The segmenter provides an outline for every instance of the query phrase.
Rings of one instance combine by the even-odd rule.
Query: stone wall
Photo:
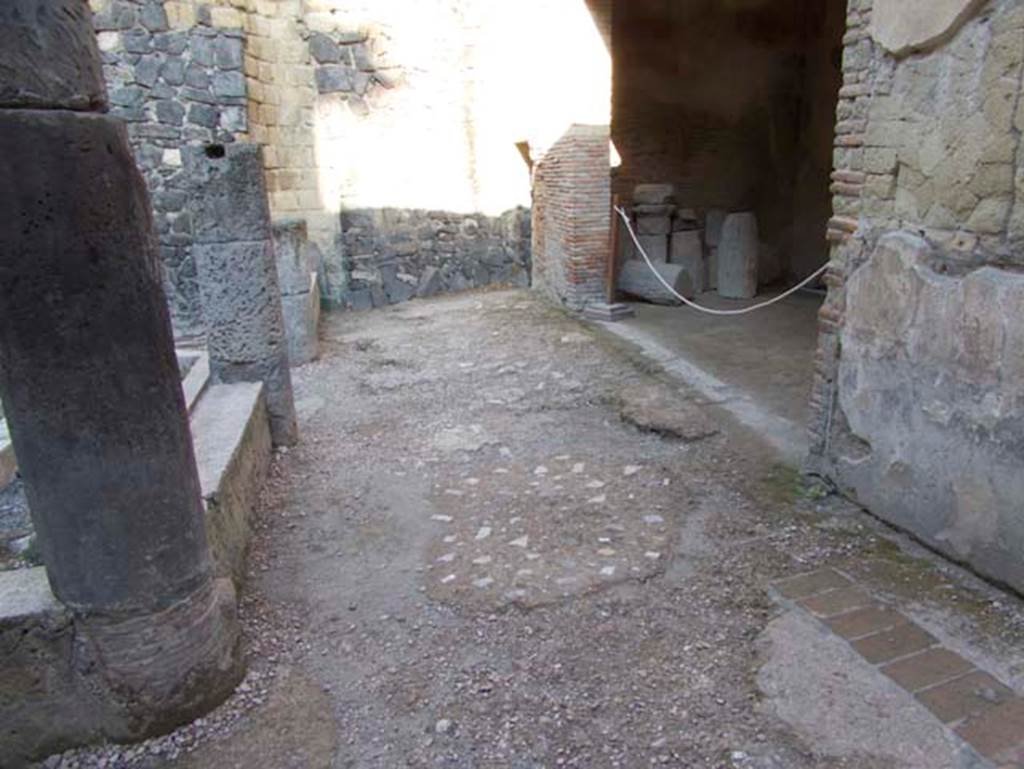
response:
[[[349,309],[367,309],[408,300],[492,285],[528,286],[530,281],[530,215],[527,209],[512,210],[499,217],[401,209],[343,211],[341,221],[347,278],[341,301]]]
[[[945,0],[939,3],[850,0],[835,153],[833,216],[828,231],[833,244],[829,299],[822,310],[812,426],[812,464],[881,517],[913,532],[928,544],[994,578],[1024,590],[1024,477],[1020,472],[1024,446],[1024,323],[1024,227],[1021,81],[1024,76],[1024,6],[1015,0]]]
[[[181,149],[189,144],[230,143],[244,137],[248,127],[242,22],[242,14],[223,15],[221,8],[205,6],[182,19],[179,4],[145,0],[107,0],[95,3],[94,25],[102,54],[112,114],[127,122],[133,151],[149,187],[165,280],[176,337],[200,335],[204,328],[195,264],[192,253],[193,224],[188,202],[192,181],[183,167]]]
[[[131,121],[135,151],[151,190],[177,335],[198,337],[204,330],[192,255],[186,179],[177,151],[188,146],[244,140],[263,146],[270,209],[274,220],[306,220],[309,237],[324,254],[319,269],[321,291],[336,306],[345,306],[367,286],[348,283],[370,251],[346,252],[341,227],[343,212],[402,211],[415,221],[431,211],[444,211],[444,228],[461,228],[460,216],[478,221],[481,231],[497,232],[513,210],[530,206],[529,172],[516,144],[547,147],[573,122],[608,122],[609,52],[584,4],[576,0],[525,0],[518,4],[496,4],[488,0],[427,4],[414,0],[91,0],[105,57],[107,79],[120,115]],[[500,278],[511,264],[528,265],[521,253],[500,266],[472,239],[452,238],[468,248],[443,264],[426,256],[411,274],[419,277],[429,265],[443,273],[442,287],[480,284],[484,271]],[[538,49],[561,49],[567,56],[556,79],[543,59],[521,57],[521,41],[528,36]],[[371,238],[386,261],[389,233],[385,228]],[[478,267],[469,263],[482,252],[492,259]],[[505,250],[520,252],[522,239]],[[445,252],[426,244],[423,252]]]
[[[604,301],[606,297],[606,269],[610,257],[611,195],[609,135],[608,126],[591,126],[575,125],[539,159],[534,170],[533,243],[533,278],[535,287],[553,299],[574,310],[582,309],[587,303]]]

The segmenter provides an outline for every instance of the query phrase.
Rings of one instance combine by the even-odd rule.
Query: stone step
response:
[[[244,558],[250,536],[251,515],[268,470],[271,456],[271,442],[263,385],[259,383],[217,384],[209,388],[200,400],[191,418],[193,441],[201,488],[207,515],[207,532],[218,576],[240,580],[244,566]]]

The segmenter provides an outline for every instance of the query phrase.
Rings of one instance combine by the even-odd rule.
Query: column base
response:
[[[166,733],[214,709],[230,695],[244,675],[239,638],[235,589],[228,578],[210,582],[185,599],[155,614],[127,617],[75,616],[51,595],[43,568],[5,573],[0,594],[9,603],[14,596],[20,599],[0,613],[0,648],[9,649],[0,661],[0,753],[11,767],[25,766],[52,753],[107,740],[127,743]]]

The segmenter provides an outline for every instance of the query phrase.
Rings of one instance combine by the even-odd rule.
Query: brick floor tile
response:
[[[1024,762],[1024,699],[1013,697],[1005,702],[970,718],[955,731],[983,755],[997,763],[1010,764]]]
[[[988,674],[979,670],[944,684],[917,693],[916,697],[938,718],[946,723],[952,723],[988,710],[1012,698],[1012,691]]]
[[[803,598],[829,590],[851,586],[850,580],[831,569],[823,569],[818,571],[801,575],[776,582],[775,587],[784,597],[792,599]]]
[[[846,639],[851,640],[876,633],[909,622],[903,615],[887,607],[871,606],[851,611],[825,621],[836,634]]]
[[[912,623],[907,623],[893,628],[852,642],[852,646],[868,661],[874,664],[890,661],[925,649],[937,643],[936,639],[925,631]]]
[[[866,607],[872,604],[872,600],[868,594],[854,586],[830,591],[800,601],[801,606],[817,616],[823,618],[832,617],[859,608]]]
[[[969,672],[973,669],[972,664],[955,653],[942,648],[932,648],[911,657],[888,664],[881,669],[884,673],[910,692],[916,692],[929,686],[941,683]]]

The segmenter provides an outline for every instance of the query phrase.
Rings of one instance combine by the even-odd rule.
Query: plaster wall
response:
[[[1024,73],[1024,7],[1013,0],[942,4],[941,25],[920,4],[908,3],[897,19],[889,1],[853,0],[849,14],[834,171],[837,181],[829,232],[833,243],[830,297],[822,311],[812,434],[812,463],[878,515],[910,531],[935,548],[993,578],[1024,590],[1024,331],[1024,255],[1020,192],[1024,182],[1020,146],[1022,77]],[[924,30],[918,40],[905,36],[908,29]]]

